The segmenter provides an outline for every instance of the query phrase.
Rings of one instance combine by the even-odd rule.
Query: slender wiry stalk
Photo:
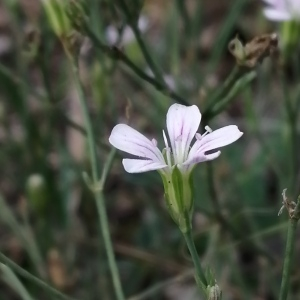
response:
[[[154,61],[148,50],[146,45],[141,36],[140,30],[139,30],[137,22],[132,16],[129,10],[125,1],[123,0],[118,0],[119,5],[125,15],[130,26],[134,34],[138,44],[148,65],[153,73],[156,79],[164,86],[166,86],[163,76],[161,71]]]
[[[10,269],[7,265],[0,263],[0,267],[1,277],[12,289],[16,291],[17,294],[24,300],[33,300],[33,298],[29,293],[17,276],[14,273],[11,268]]]
[[[293,193],[296,188],[296,183],[297,175],[298,167],[297,169],[298,163],[298,148],[297,125],[297,111],[296,107],[293,102],[294,99],[291,96],[286,83],[286,79],[285,79],[283,74],[281,74],[282,87],[283,93],[284,103],[287,116],[287,120],[290,132],[290,144],[291,150],[290,148],[291,153],[290,158],[291,177],[290,182],[290,187],[294,189]]]
[[[20,224],[14,215],[9,206],[6,202],[2,195],[0,193],[0,216],[2,221],[7,224],[12,231],[18,238],[21,242],[23,246],[26,250],[38,274],[45,279],[47,278],[44,262],[38,246],[33,236],[31,231],[30,231],[27,223],[26,226]]]
[[[207,110],[209,110],[217,101],[223,97],[228,93],[230,89],[239,77],[241,72],[241,70],[239,66],[235,65],[235,66],[230,73],[223,83],[216,91],[211,94],[209,100]]]
[[[283,270],[281,287],[279,300],[283,300],[287,299],[289,284],[292,261],[294,249],[297,224],[298,220],[292,219],[290,219],[288,226],[287,240],[286,247],[284,262]]]
[[[284,261],[283,269],[281,286],[280,291],[279,300],[286,300],[288,295],[289,284],[290,280],[290,276],[293,263],[293,257],[295,245],[297,224],[299,220],[300,214],[299,216],[300,210],[300,197],[299,195],[297,202],[297,204],[291,216],[291,213],[289,221],[287,237],[285,254]]]
[[[14,272],[38,286],[46,291],[56,297],[56,299],[67,300],[77,300],[66,295],[55,289],[43,281],[36,277],[31,274],[19,266],[7,257],[2,253],[0,251],[0,261],[4,264],[11,268]]]
[[[117,61],[121,61],[125,65],[139,77],[150,84],[156,89],[165,95],[175,100],[179,103],[184,105],[188,105],[188,102],[182,97],[163,84],[154,77],[147,74],[130,60],[121,50],[116,47],[110,47],[102,43],[100,39],[96,35],[89,27],[85,27],[85,31],[93,43],[93,45],[101,51],[112,59]]]
[[[86,103],[82,86],[80,80],[78,67],[74,59],[69,55],[70,62],[71,61],[75,84],[79,95],[79,99],[83,116],[87,135],[87,139],[92,175],[92,184],[91,189],[93,192],[95,197],[97,209],[99,216],[100,228],[104,242],[105,247],[112,279],[115,292],[118,300],[123,300],[125,299],[122,288],[118,270],[115,258],[114,252],[110,235],[108,221],[104,199],[102,192],[102,188],[99,188],[100,178],[98,171],[97,165],[96,154],[96,149],[94,137],[91,123]],[[103,178],[105,178],[105,174]]]
[[[191,38],[192,26],[191,19],[188,12],[186,5],[186,2],[183,0],[176,0],[176,4],[178,9],[178,11],[181,15],[184,25],[185,35],[186,33],[186,39],[189,41],[190,36]]]
[[[229,88],[223,89],[225,93],[228,89],[228,92],[216,99],[213,104],[208,107],[204,112],[203,117],[203,119],[207,122],[222,112],[227,106],[234,98],[237,94],[239,92],[245,88],[257,75],[255,71],[250,71],[250,72],[244,75],[232,83],[233,84],[227,87]]]
[[[192,235],[191,230],[186,231],[188,232],[183,232],[184,237],[190,253],[192,258],[193,262],[196,272],[196,281],[198,286],[202,291],[203,289],[203,288],[208,286],[208,283],[205,275],[200,263],[198,254],[196,249],[195,246]],[[198,283],[202,282],[201,283],[201,284]]]

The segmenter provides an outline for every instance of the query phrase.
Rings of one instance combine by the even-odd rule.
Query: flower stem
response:
[[[191,37],[192,27],[191,19],[189,16],[188,10],[187,9],[186,4],[184,0],[176,0],[176,3],[178,11],[181,15],[184,25],[184,29],[187,41],[188,39],[188,42]]]
[[[32,282],[43,289],[51,294],[57,298],[55,299],[70,300],[74,300],[74,298],[72,298],[66,295],[55,289],[40,279],[34,276],[19,266],[7,257],[2,253],[0,251],[0,262],[1,262],[6,265],[10,268],[16,273],[23,277]]]
[[[239,77],[241,74],[241,70],[239,66],[237,65],[235,65],[235,66],[230,73],[223,83],[216,91],[211,94],[209,99],[207,108],[205,109],[209,110],[221,99],[228,93],[230,89],[239,78]]]
[[[287,237],[286,247],[284,261],[282,277],[279,300],[286,300],[287,298],[290,278],[291,268],[292,268],[293,256],[295,246],[296,234],[297,224],[299,219],[300,205],[300,197],[298,197],[297,205],[296,206],[293,215],[289,218]]]
[[[166,86],[163,76],[161,71],[157,65],[154,61],[147,48],[146,45],[141,36],[141,33],[138,27],[137,21],[135,20],[134,19],[132,15],[127,6],[126,2],[123,0],[118,0],[120,7],[123,11],[127,19],[128,23],[132,30],[143,55],[147,63],[154,75],[157,80],[164,86]]]
[[[294,100],[291,96],[287,85],[286,79],[284,78],[284,74],[281,74],[282,86],[284,102],[287,118],[287,122],[289,127],[290,135],[290,149],[291,153],[290,158],[290,170],[291,176],[290,183],[290,187],[294,189],[293,192],[294,194],[295,190],[295,189],[297,177],[298,155],[298,149],[297,126],[297,110],[295,105],[293,104]]]
[[[12,269],[7,266],[7,265],[0,263],[0,269],[2,280],[7,283],[7,285],[11,287],[23,300],[32,300],[34,299],[27,290],[24,286],[22,282],[20,280],[15,274],[12,270]]]
[[[111,47],[104,44],[102,42],[90,28],[86,27],[85,29],[86,33],[89,37],[93,43],[94,47],[98,49],[113,60],[116,61],[120,61],[130,69],[134,73],[140,78],[145,81],[152,85],[156,90],[160,92],[164,95],[170,98],[175,100],[179,103],[184,105],[188,105],[188,102],[181,96],[175,92],[170,89],[169,87],[157,80],[157,78],[149,75],[136,65],[126,54],[116,47]]]
[[[97,165],[96,154],[96,149],[94,137],[91,123],[84,95],[82,86],[80,80],[78,67],[74,59],[69,56],[72,66],[74,77],[75,84],[79,95],[79,99],[82,112],[84,119],[85,127],[87,136],[87,140],[91,165],[92,175],[92,183],[93,187],[92,190],[94,194],[96,202],[97,210],[99,216],[100,228],[102,235],[107,256],[113,284],[117,299],[120,300],[124,300],[125,298],[123,292],[119,274],[115,258],[114,252],[110,235],[109,230],[108,220],[102,190],[104,182],[100,181],[99,176]],[[102,181],[106,179],[106,174],[104,174]],[[99,182],[101,186],[99,187]]]
[[[226,94],[222,95],[222,98],[218,99],[213,105],[204,111],[203,116],[203,118],[205,118],[206,123],[222,112],[227,106],[235,97],[237,93],[244,89],[251,81],[256,78],[257,74],[255,71],[250,71],[235,81],[230,88]]]
[[[192,235],[191,230],[186,231],[188,232],[183,232],[183,235],[185,239],[187,245],[193,261],[196,272],[196,281],[199,288],[203,290],[204,288],[208,286],[208,283],[205,275],[200,263],[198,254],[196,249],[195,246]]]

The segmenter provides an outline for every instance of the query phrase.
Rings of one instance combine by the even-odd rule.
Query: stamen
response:
[[[156,139],[152,138],[154,139],[151,140],[153,145],[156,147],[157,147],[157,143],[158,144]]]
[[[163,136],[166,148],[165,147],[166,151],[167,163],[170,168],[171,168],[171,160],[170,151],[171,153],[170,147],[169,147],[167,138],[163,129]]]
[[[195,136],[196,139],[200,141],[202,137],[203,136],[199,133],[196,133]]]
[[[205,126],[205,130],[209,133],[211,133],[213,131],[209,126]]]
[[[202,135],[202,138],[213,131],[209,126],[205,126],[205,128],[206,132]]]
[[[163,129],[162,133],[163,131],[163,136],[166,148],[169,148],[168,141],[164,131]]]
[[[203,137],[212,132],[214,131],[208,126],[205,126],[205,128],[206,132],[202,135],[200,133],[196,133],[195,136],[196,139],[200,141]]]

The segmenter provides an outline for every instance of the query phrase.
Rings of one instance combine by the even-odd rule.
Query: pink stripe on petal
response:
[[[183,165],[188,166],[189,166],[189,169],[193,167],[195,164],[203,162],[212,160],[220,156],[221,152],[222,151],[215,151],[217,152],[206,155],[203,153],[199,153],[199,154],[189,158]]]
[[[167,166],[168,165],[157,162],[155,162],[150,160],[134,159],[123,159],[123,165],[125,170],[129,173],[140,173],[155,170],[161,169],[167,167]]]
[[[159,149],[147,138],[136,130],[129,126],[125,124],[117,124],[113,129],[111,134],[109,138],[109,142],[116,148],[127,153],[141,157],[146,158],[159,162],[164,163],[164,159]]]
[[[189,148],[190,144],[198,129],[201,119],[201,114],[197,106],[186,106],[178,104],[173,104],[169,109],[167,115],[167,128],[175,160],[179,153],[182,155],[186,155]]]
[[[239,131],[238,127],[234,125],[230,125],[214,131],[211,133],[205,136],[200,140],[197,140],[191,149],[188,157],[188,161],[193,160],[194,157],[198,157],[200,154],[204,154],[205,152],[219,148],[227,145],[232,143],[241,137],[244,134],[240,131]]]

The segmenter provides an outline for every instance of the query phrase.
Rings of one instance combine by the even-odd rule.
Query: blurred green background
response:
[[[99,231],[97,212],[93,196],[82,178],[82,171],[90,172],[83,120],[69,62],[60,40],[53,31],[39,0],[8,0],[0,2],[0,243],[1,251],[23,268],[77,299],[115,299],[102,238]],[[282,200],[281,192],[286,187],[289,198],[295,200],[300,188],[298,115],[300,99],[300,76],[299,49],[295,49],[283,60],[281,54],[274,58],[267,58],[252,71],[256,76],[235,93],[217,115],[204,124],[214,129],[234,123],[245,133],[239,141],[223,149],[220,157],[213,162],[200,164],[194,173],[195,193],[195,209],[194,224],[195,242],[203,265],[212,267],[224,295],[223,299],[277,299],[280,283],[287,224],[287,213],[277,216]],[[221,87],[235,66],[235,60],[226,47],[237,34],[244,43],[264,33],[280,32],[280,25],[269,22],[262,14],[263,2],[246,0],[221,1],[217,0],[164,0],[128,1],[133,18],[139,19],[141,37],[154,62],[162,72],[168,88],[190,105],[195,104],[204,112],[212,94]],[[127,174],[121,165],[122,153],[116,152],[103,191],[112,238],[125,295],[132,300],[145,299],[199,299],[191,271],[192,265],[183,238],[165,208],[162,183],[158,173]],[[105,51],[80,28],[72,32],[73,43],[80,52],[79,59],[80,74],[97,144],[98,165],[101,171],[112,153],[108,137],[114,125],[124,121],[151,138],[155,137],[162,149],[162,131],[165,127],[165,117],[169,106],[178,101],[136,74],[114,54],[120,51],[146,75],[152,79],[152,72],[117,1],[86,0],[81,16],[86,19],[96,38],[107,47]],[[292,275],[291,299],[299,299],[299,243],[297,243],[295,266]],[[21,299],[1,275],[0,300]],[[35,299],[54,299],[28,280],[20,279]]]

